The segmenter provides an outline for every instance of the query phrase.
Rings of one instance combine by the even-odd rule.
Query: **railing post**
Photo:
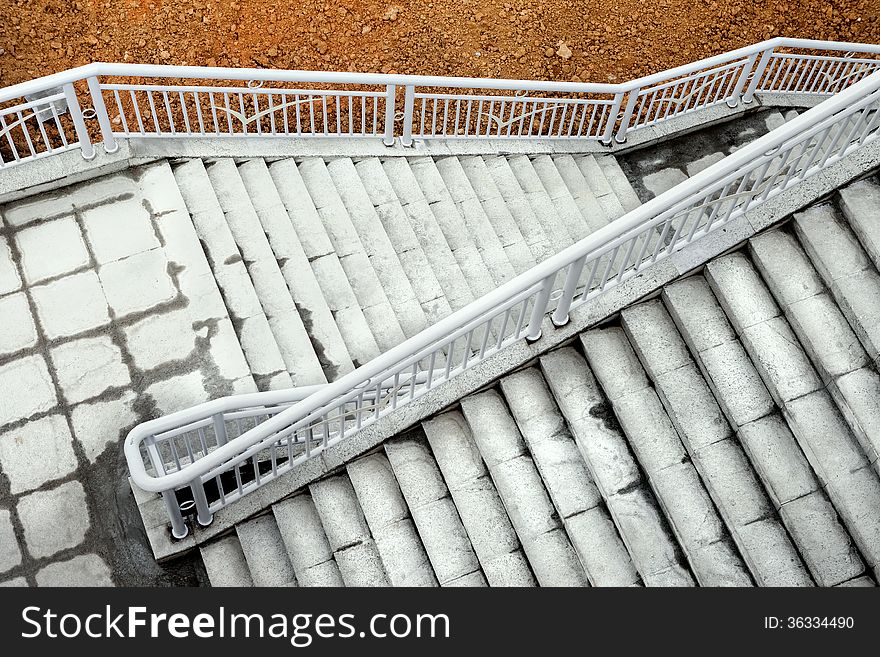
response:
[[[395,138],[394,131],[395,101],[396,103],[396,85],[390,83],[386,88],[385,115],[385,130],[383,142],[386,146],[393,146]]]
[[[92,100],[93,108],[96,114],[102,134],[104,150],[108,153],[112,153],[118,151],[118,145],[113,134],[112,126],[110,120],[103,98],[97,77],[93,76],[86,79]]]
[[[764,51],[756,68],[753,69],[752,78],[748,87],[741,99],[743,103],[747,104],[752,102],[756,89],[773,53],[773,47]]]
[[[211,524],[213,516],[209,508],[206,495],[202,481],[198,478],[191,482],[190,485],[197,511],[197,521],[202,526],[207,526]]]
[[[626,139],[626,135],[629,125],[640,91],[640,87],[629,91],[628,101],[617,132],[615,139],[618,143],[625,143]]]
[[[568,270],[564,284],[562,294],[555,310],[551,317],[553,324],[557,327],[561,327],[568,323],[569,319],[569,310],[573,300],[578,283],[586,261],[586,254],[574,261]]]
[[[542,334],[542,323],[548,307],[554,281],[556,277],[555,273],[542,281],[542,286],[536,298],[528,327],[527,326],[526,341],[533,342],[540,338]]]
[[[406,147],[411,146],[413,142],[412,133],[412,123],[414,107],[414,85],[407,85],[405,88],[405,100],[404,105],[403,128],[401,139],[401,144]]]
[[[81,109],[77,98],[75,89],[72,83],[68,83],[63,86],[63,90],[67,104],[81,150],[83,158],[90,161],[95,155],[94,147],[88,134],[88,131],[83,118]]]
[[[224,417],[222,413],[218,413],[212,416],[213,427],[218,446],[226,445],[228,439]]]
[[[603,145],[609,146],[612,141],[617,118],[623,101],[624,93],[622,92],[616,94],[609,115],[608,123],[604,133],[600,140]]]
[[[161,494],[171,521],[173,537],[179,540],[184,538],[188,535],[189,529],[184,522],[174,490],[164,491]]]
[[[759,53],[753,53],[748,59],[740,74],[735,87],[731,94],[731,96],[727,101],[728,107],[732,108],[736,107],[739,103],[746,80],[753,69]]]

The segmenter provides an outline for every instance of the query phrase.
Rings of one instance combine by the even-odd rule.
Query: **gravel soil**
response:
[[[128,0],[118,1],[0,0],[0,87],[95,61],[327,70],[609,82],[626,80],[780,35],[822,39],[880,43],[880,2],[876,0],[559,0],[418,0],[343,0],[334,2],[253,0]]]

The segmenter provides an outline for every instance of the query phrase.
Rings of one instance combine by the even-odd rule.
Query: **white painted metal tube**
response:
[[[699,192],[748,167],[750,163],[840,111],[864,103],[866,98],[880,88],[880,71],[847,89],[691,178],[510,281],[394,348],[259,425],[182,471],[154,478],[147,475],[140,456],[139,443],[153,432],[145,431],[146,424],[136,427],[126,439],[125,451],[134,481],[145,490],[159,492],[185,484],[196,476],[201,476],[233,459],[243,457],[264,441],[276,439],[275,434],[302,421],[331,403],[338,404],[348,395],[356,395],[365,381],[386,377],[402,365],[408,366],[413,359],[426,357],[453,335],[472,328],[512,303],[528,298],[547,280],[579,258],[605,250],[613,243],[620,245],[631,232],[642,230]],[[151,423],[153,427],[165,425],[170,417]],[[186,418],[185,411],[178,423]]]

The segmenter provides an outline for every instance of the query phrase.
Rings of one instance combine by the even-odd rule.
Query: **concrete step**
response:
[[[367,158],[356,163],[355,168],[386,234],[400,262],[402,268],[423,310],[427,322],[433,324],[452,312],[450,304],[427,256],[379,159],[375,158]],[[454,258],[449,252],[449,259],[454,267]]]
[[[581,213],[591,233],[607,225],[614,217],[608,214],[595,195],[581,170],[571,154],[552,156],[552,161],[573,198]]]
[[[869,364],[868,356],[804,251],[793,234],[777,228],[749,240],[749,250],[753,261],[776,301],[785,315],[824,382],[829,383],[839,377]]]
[[[793,226],[800,242],[807,254],[871,359],[876,360],[880,354],[880,277],[867,254],[845,220],[839,216],[835,208],[830,204],[811,207],[794,216]]]
[[[231,159],[223,158],[208,164],[206,169],[218,201],[224,213],[226,222],[240,252],[270,327],[294,386],[327,383],[322,368],[279,268],[278,263],[266,237],[235,164]]]
[[[516,273],[521,273],[536,265],[538,261],[526,241],[483,157],[479,156],[457,158],[471,185],[474,193],[482,205],[483,210],[500,242],[508,259]]]
[[[327,162],[327,169],[368,258],[388,300],[393,301],[395,313],[405,336],[410,337],[422,331],[427,325],[426,317],[395,250],[350,158],[337,158]]]
[[[298,165],[300,173],[326,231],[374,338],[381,351],[387,351],[406,339],[397,313],[391,304],[373,267],[363,244],[323,159],[319,158],[307,158]]]
[[[778,229],[749,240],[754,261],[808,355],[843,413],[871,463],[876,463],[880,452],[880,438],[874,429],[880,426],[880,402],[870,392],[880,389],[880,379],[870,357],[853,329],[853,325],[862,327],[861,333],[873,332],[872,326],[880,316],[874,306],[880,298],[880,279],[872,269],[857,282],[858,290],[845,283],[846,293],[831,280],[829,290],[812,263],[810,257],[792,233]],[[833,235],[825,235],[825,247],[817,247],[825,253],[825,261],[834,260],[838,269],[848,269],[844,254],[832,255],[824,250],[832,245]],[[836,301],[847,297],[851,300],[859,296],[855,312],[848,303],[850,322]],[[824,217],[825,231],[832,232],[833,218]]]
[[[627,586],[641,584],[640,577],[603,503],[603,499],[555,402],[540,371],[531,367],[501,379],[501,390],[551,499],[592,585],[597,586]]]
[[[441,586],[458,586],[462,585],[485,586],[486,581],[457,509],[425,437],[421,430],[414,430],[385,442],[385,451],[437,578]]]
[[[694,581],[677,543],[653,494],[649,488],[621,430],[584,359],[573,347],[564,347],[540,357],[540,367],[559,410],[555,413],[545,394],[538,395],[539,407],[547,410],[540,415],[549,426],[559,426],[558,414],[562,415],[576,441],[581,454],[642,580],[648,586],[692,586]]]
[[[347,465],[346,469],[384,565],[390,584],[394,586],[437,586],[437,581],[427,555],[417,532],[406,503],[387,457],[380,452],[357,459]]]
[[[683,444],[758,584],[764,586],[812,586],[812,581],[774,511],[769,499],[719,407],[712,392],[692,358],[672,319],[659,299],[626,308],[621,314],[622,324],[641,363],[652,382]]]
[[[855,235],[831,205],[814,206],[795,216],[793,224],[800,242],[834,299],[840,311],[860,341],[870,362],[877,363],[880,356],[880,276]],[[873,365],[839,376],[831,389],[849,424],[865,449],[870,461],[877,463],[880,452],[880,379]]]
[[[298,585],[302,587],[313,586],[344,586],[343,580],[311,496],[308,491],[274,504],[272,508],[274,517],[285,545],[288,557],[294,571]]]
[[[573,156],[576,163],[593,194],[603,209],[605,217],[610,221],[622,216],[627,212],[608,181],[595,156],[591,155]]]
[[[496,231],[485,212],[483,206],[462,166],[458,157],[438,158],[435,163],[449,193],[454,202],[482,257],[497,284],[501,284],[514,277],[516,272]]]
[[[831,586],[859,575],[864,571],[864,565],[815,476],[804,455],[781,416],[759,374],[740,343],[705,278],[697,275],[673,283],[664,287],[663,300],[684,340],[697,361],[719,404],[734,429],[750,461],[817,584],[821,586]]]
[[[615,158],[611,155],[600,155],[595,158],[598,165],[610,186],[626,212],[632,211],[641,205],[640,200],[630,184],[628,179]]]
[[[499,280],[504,280],[504,268],[499,269],[497,259],[495,259],[495,271],[491,269],[491,264],[485,260],[479,246],[468,228],[447,188],[446,184],[433,159],[428,157],[409,158],[409,166],[427,202],[442,233],[475,297],[480,297],[496,288]]]
[[[544,486],[540,475],[512,416],[498,392],[492,390],[462,399],[462,411],[488,470],[502,500],[537,579],[542,586],[582,586],[588,583],[587,577],[556,510]]]
[[[392,188],[398,202],[403,209],[415,235],[452,310],[458,310],[475,299],[474,291],[465,277],[459,264],[459,260],[465,254],[454,255],[445,235],[420,187],[406,158],[393,157],[382,160],[382,167]]]
[[[865,571],[865,565],[826,494],[820,485],[790,430],[781,415],[773,414],[752,422],[741,428],[738,435],[745,450],[771,494],[780,516],[817,584],[821,586],[831,586],[861,574]]]
[[[342,473],[319,480],[311,484],[309,490],[343,580],[346,586],[388,586],[389,582],[378,550],[351,482],[347,474]]]
[[[880,186],[875,179],[864,179],[844,187],[837,192],[837,197],[842,211],[852,229],[858,237],[861,244],[872,260],[876,268],[880,270]]]
[[[478,558],[487,582],[492,586],[534,586],[536,581],[504,506],[483,461],[468,424],[461,412],[453,410],[421,423],[423,430]]]
[[[181,292],[187,299],[187,309],[191,322],[189,327],[214,326],[207,339],[207,355],[216,367],[217,375],[228,382],[232,391],[238,393],[257,392],[257,387],[229,316],[222,295],[200,243],[188,210],[169,164],[165,161],[142,168],[138,183],[143,197],[157,217],[156,222],[166,256],[177,268],[177,282]]]
[[[290,388],[293,383],[238,248],[228,226],[203,163],[198,159],[191,159],[173,168],[175,180],[192,218],[192,222],[210,264],[214,277],[221,292],[240,344],[259,390]]]
[[[333,316],[291,220],[283,203],[264,159],[252,159],[244,162],[237,167],[286,284],[308,334],[309,338],[328,381],[332,381],[353,370],[354,366],[347,347]]]
[[[784,318],[756,268],[742,252],[736,252],[713,261],[706,266],[706,277],[771,394],[782,408],[793,434],[868,565],[876,571],[880,546],[880,518],[871,509],[880,508],[880,480],[870,465],[864,451],[850,430],[812,366],[802,346]]]
[[[240,542],[236,534],[232,534],[200,546],[200,554],[210,582],[213,587],[248,587],[254,585]]]
[[[572,241],[578,241],[592,232],[592,228],[585,218],[554,163],[552,158],[548,155],[539,155],[533,158],[526,156],[514,156],[511,160],[511,165],[514,166],[513,161],[525,157],[537,175],[553,203],[559,218],[565,226]],[[524,164],[517,163],[524,168]]]
[[[627,438],[690,563],[692,571],[701,585],[722,585],[747,586],[752,583],[746,567],[734,546],[729,533],[714,506],[711,497],[686,451],[656,392],[650,385],[646,375],[622,328],[613,327],[605,329],[594,329],[581,334],[581,341],[590,365],[611,404]]]
[[[538,219],[532,206],[512,171],[506,157],[502,156],[481,156],[487,171],[491,176],[500,195],[505,209],[509,212],[525,242],[529,247],[536,262],[541,262],[555,253],[556,251],[542,224]]]
[[[575,239],[571,234],[566,224],[561,217],[559,211],[551,198],[527,155],[515,155],[505,158],[508,166],[526,197],[531,205],[538,222],[543,228],[552,249],[557,252],[574,243]]]
[[[333,315],[354,365],[364,364],[379,355],[380,351],[331,241],[320,218],[294,160],[284,159],[272,163],[269,167],[273,180],[319,285],[327,304]]]
[[[236,525],[236,533],[255,586],[295,586],[296,582],[294,570],[287,555],[287,550],[273,514],[265,514]]]

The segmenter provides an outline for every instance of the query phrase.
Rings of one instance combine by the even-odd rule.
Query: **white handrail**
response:
[[[624,140],[630,132],[718,103],[750,102],[772,55],[780,48],[824,51],[821,60],[846,61],[850,77],[863,77],[877,60],[855,57],[855,54],[880,55],[880,46],[779,37],[622,83],[610,84],[411,75],[160,65],[98,62],[0,89],[0,104],[26,97],[33,98],[62,87],[71,109],[72,128],[56,117],[57,138],[47,135],[38,117],[49,101],[32,101],[33,112],[19,118],[10,128],[0,128],[0,168],[71,148],[79,148],[88,160],[95,154],[79,105],[75,84],[85,81],[106,152],[115,152],[119,138],[291,136],[380,138],[390,146],[398,136],[403,146],[410,146],[414,139],[530,138]],[[306,98],[290,102],[278,87],[227,89],[188,85],[184,90],[161,85],[101,84],[100,78],[225,80],[255,82],[294,82],[335,87],[305,90]],[[830,83],[800,90],[785,88],[783,92],[827,95],[835,91]],[[514,90],[515,99],[492,99],[471,90]],[[404,92],[402,127],[397,126],[396,96],[399,88]],[[379,87],[371,92],[342,91],[340,85]],[[232,104],[223,106],[220,97],[230,92]],[[0,108],[0,117],[13,115],[12,108]],[[812,78],[817,73],[805,65],[800,68]],[[115,123],[106,105],[114,102]],[[260,96],[269,107],[256,110]],[[418,88],[421,108],[414,102]],[[311,116],[300,118],[300,110]]]
[[[814,148],[847,146],[839,139],[844,132],[862,135],[859,145],[875,140],[880,114],[876,109],[880,101],[880,73],[875,73],[777,129],[550,258],[338,380],[325,386],[184,468],[156,477],[148,476],[139,450],[141,443],[169,424],[162,419],[139,425],[126,437],[125,450],[133,480],[144,490],[166,493],[186,485],[197,486],[252,457],[259,451],[288,437],[317,417],[343,405],[378,379],[384,380],[452,344],[457,336],[470,336],[490,318],[520,302],[534,300],[537,308],[531,316],[540,320],[551,310],[548,302],[550,286],[560,272],[571,273],[575,264],[591,257],[598,260],[627,242],[635,245],[648,228],[673,223],[677,211],[683,210],[686,218],[698,202],[706,206],[714,192],[738,177],[745,181],[762,164],[765,174],[775,153],[804,144],[793,169],[787,175],[786,184],[772,190],[779,173],[775,173],[766,192],[756,183],[750,190],[752,200],[760,195],[762,201],[771,196],[771,191],[783,191],[805,156],[816,157],[808,148],[815,135],[824,135]],[[728,221],[739,198],[733,194],[725,198],[732,199]],[[805,165],[800,180],[810,175],[810,165]],[[339,439],[351,433],[341,425]],[[823,165],[837,160],[823,154]],[[514,334],[514,341],[525,338],[526,332]],[[696,222],[690,233],[699,237]],[[635,264],[635,271],[643,265],[641,261]],[[624,275],[625,262],[620,271],[620,278]],[[830,139],[835,126],[839,132]],[[676,243],[669,252],[681,246]]]
[[[124,443],[133,482],[145,490],[163,494],[176,537],[186,532],[175,490],[189,485],[201,524],[210,523],[211,513],[383,415],[412,400],[516,341],[538,338],[542,321],[551,308],[552,287],[562,273],[566,281],[552,317],[557,324],[567,319],[569,311],[686,244],[730,220],[757,199],[762,202],[814,172],[818,148],[850,147],[851,134],[861,135],[859,143],[875,139],[879,112],[868,113],[880,94],[880,58],[855,58],[854,53],[880,54],[878,45],[777,38],[627,82],[602,84],[333,72],[289,71],[95,63],[0,90],[0,103],[30,95],[33,100],[0,111],[15,120],[4,133],[16,161],[0,161],[0,167],[23,161],[8,130],[23,129],[33,158],[78,146],[87,159],[95,155],[73,84],[86,81],[107,152],[116,149],[118,137],[241,136],[276,132],[276,96],[280,96],[284,125],[279,134],[379,137],[393,144],[396,87],[405,90],[401,142],[406,146],[416,139],[460,137],[459,113],[467,112],[463,137],[582,138],[623,141],[629,132],[720,103],[748,102],[756,91],[833,96],[825,102],[503,285],[333,383],[314,387],[220,399],[136,426]],[[99,77],[264,81],[385,87],[371,92],[251,88],[100,83]],[[36,153],[28,133],[30,123],[51,110],[63,146],[52,146],[40,124],[48,152]],[[68,140],[53,104],[60,96],[32,97],[61,86],[77,140]],[[416,88],[514,90],[513,97],[466,93],[417,93],[421,108],[415,108]],[[301,133],[300,102],[321,102],[320,129],[312,113],[310,131]],[[823,55],[804,57],[769,76],[785,55],[778,48],[824,51]],[[802,149],[783,172],[767,173],[777,148],[789,155],[794,143]],[[528,96],[530,91],[603,96],[577,99]],[[122,132],[117,131],[105,106],[105,94],[115,101]],[[221,477],[234,470],[235,490],[225,495]],[[216,484],[221,501],[208,502],[203,486]],[[258,456],[268,449],[271,473],[261,473]],[[217,107],[214,97],[233,93],[233,106]],[[226,109],[229,132],[222,132],[215,113]],[[146,95],[150,112],[142,116],[135,93]],[[251,458],[253,482],[243,482],[241,472]],[[207,131],[202,111],[213,111],[214,132]],[[121,96],[130,94],[133,113],[126,118]],[[295,105],[297,125],[289,130],[287,108]],[[245,431],[239,421],[245,417],[264,421]],[[819,169],[836,160],[836,153],[821,154]],[[524,126],[527,117],[541,121],[536,133]],[[227,423],[237,424],[240,435],[229,440]],[[233,133],[232,115],[240,118],[242,132]],[[362,111],[360,130],[354,131],[358,102]],[[846,75],[828,79],[825,66]],[[694,210],[701,217],[684,229]],[[412,131],[417,113],[422,123],[418,132]],[[209,105],[202,106],[199,94],[209,95]],[[188,114],[183,93],[195,107]],[[244,120],[247,102],[255,113]],[[758,169],[761,186],[749,177]],[[347,131],[339,122],[347,109]],[[144,448],[155,473],[148,473]],[[455,121],[447,122],[451,102]],[[258,108],[260,95],[268,108]],[[335,115],[327,106],[335,101]]]
[[[421,87],[543,90],[567,93],[615,93],[657,83],[769,49],[781,47],[846,52],[880,53],[880,45],[777,37],[765,41],[628,81],[614,84],[529,80],[348,72],[331,72],[258,68],[232,68],[97,62],[5,87],[0,89],[0,102],[97,76],[239,80],[265,80],[347,84],[417,86]]]

